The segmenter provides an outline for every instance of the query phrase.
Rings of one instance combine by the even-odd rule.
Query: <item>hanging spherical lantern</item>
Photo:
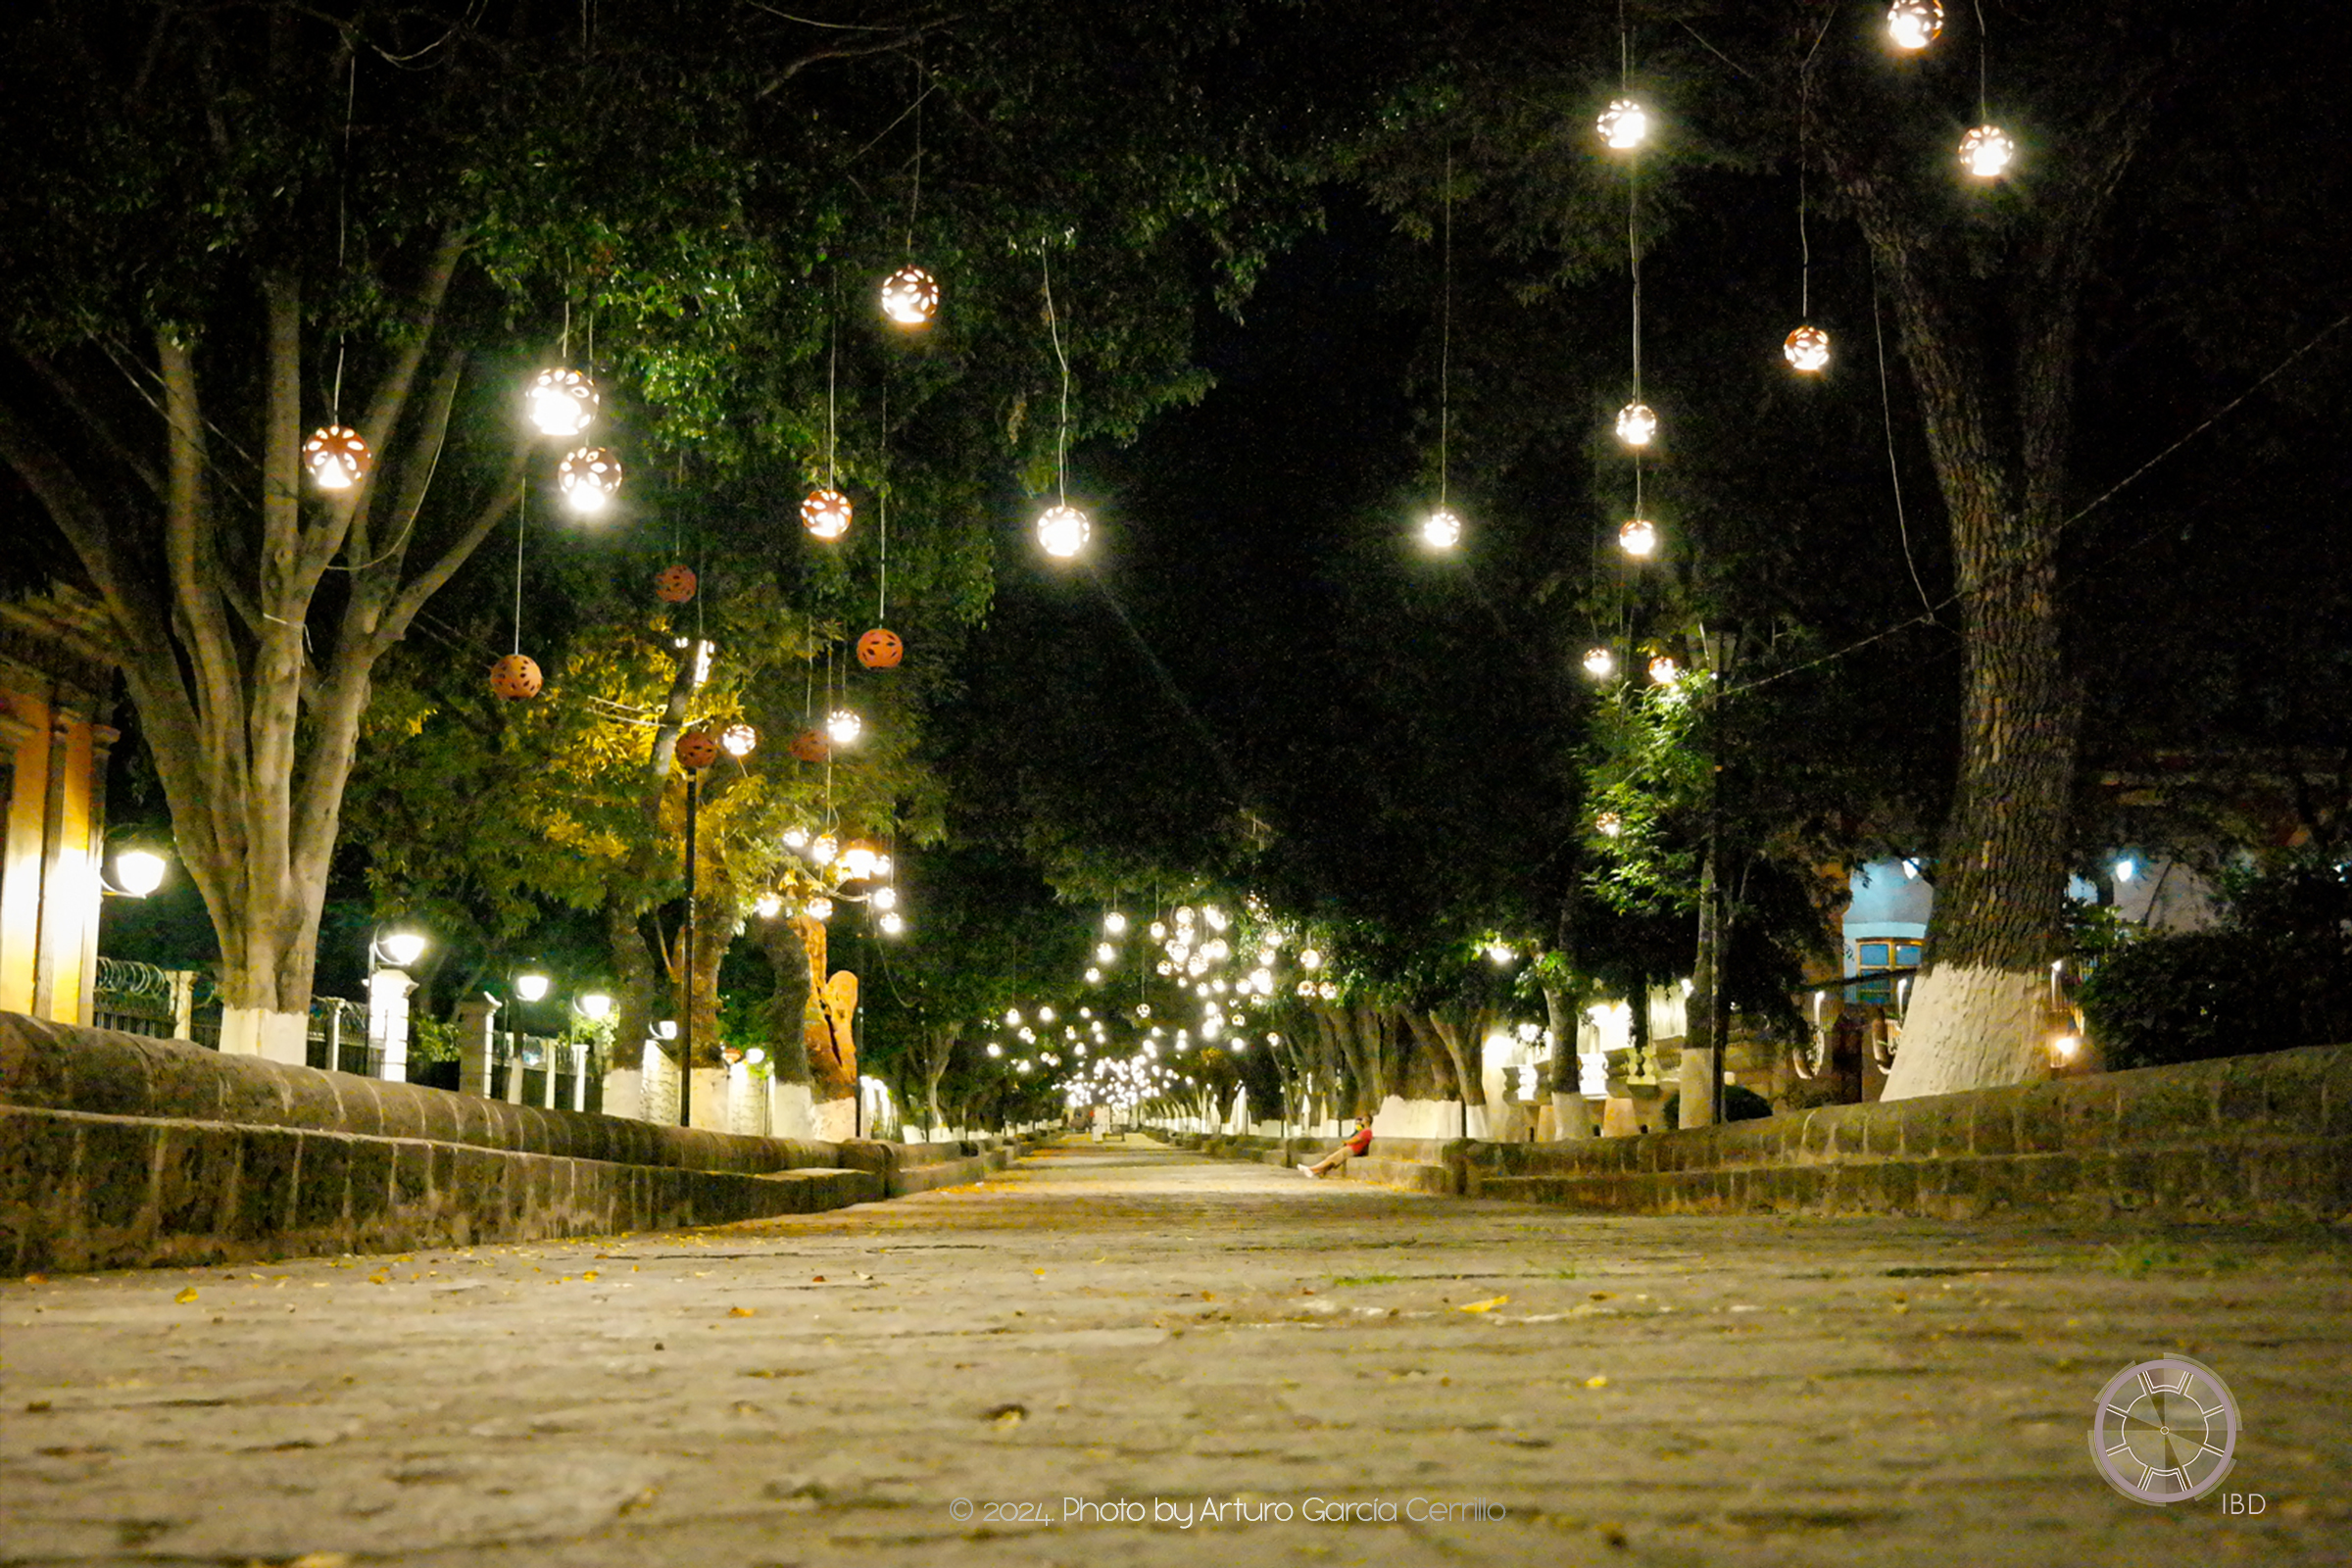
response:
[[[798,733],[789,744],[788,750],[795,759],[807,762],[824,761],[829,754],[829,746],[824,736],[816,729],[807,729]]]
[[[1609,810],[1598,812],[1594,820],[1594,828],[1602,837],[1615,838],[1623,833],[1623,820],[1619,813]]]
[[[1648,661],[1647,671],[1651,683],[1662,686],[1671,686],[1679,680],[1682,673],[1678,662],[1670,655],[1656,654]]]
[[[896,667],[903,660],[905,649],[903,638],[884,627],[876,627],[862,634],[856,645],[857,655],[861,664],[871,669],[886,669]]]
[[[1464,531],[1464,523],[1457,514],[1447,508],[1441,507],[1425,516],[1420,529],[1420,536],[1423,543],[1431,549],[1445,551],[1453,549],[1459,542]]]
[[[1912,51],[1924,50],[1938,37],[1942,29],[1944,11],[1940,0],[1894,0],[1886,16],[1890,39],[1899,50]]]
[[[1641,146],[1646,138],[1648,127],[1646,113],[1635,99],[1618,97],[1597,119],[1597,128],[1606,145],[1613,150],[1629,150]]]
[[[895,911],[884,911],[878,916],[877,925],[882,934],[895,937],[903,933],[905,926],[904,917]],[[1022,1070],[1027,1071],[1027,1065],[1025,1061],[1022,1065]]]
[[[740,760],[756,752],[759,739],[757,729],[748,722],[738,722],[726,727],[719,735],[719,745],[727,755]]]
[[[837,858],[840,852],[840,841],[834,835],[826,834],[818,837],[809,848],[810,859],[819,866],[829,866]]]
[[[1830,359],[1830,339],[1826,331],[1806,323],[1791,331],[1784,342],[1784,355],[1789,365],[1799,372],[1817,372],[1825,368]]]
[[[543,674],[533,660],[518,653],[502,658],[493,665],[489,679],[490,688],[496,696],[510,701],[531,699],[543,688]]]
[[[2012,139],[1998,127],[1987,123],[1968,131],[1959,146],[1960,161],[1970,173],[1980,178],[1992,179],[2002,176],[2015,155],[2016,147]]]
[[[666,603],[679,604],[690,602],[697,594],[698,578],[693,569],[681,564],[669,566],[657,573],[654,580],[658,596]]]
[[[1628,446],[1644,447],[1652,441],[1658,428],[1658,420],[1654,411],[1644,404],[1634,402],[1624,407],[1617,416],[1615,429],[1618,438]]]
[[[583,448],[568,453],[560,464],[558,476],[561,490],[573,511],[584,515],[592,515],[603,512],[616,492],[622,477],[622,467],[616,455],[609,448]]]
[[[830,542],[842,538],[850,528],[853,514],[852,505],[844,494],[829,488],[819,488],[808,495],[801,506],[801,517],[805,528],[815,539]]]
[[[876,875],[882,858],[879,847],[867,840],[854,839],[843,846],[839,859],[840,876],[845,881],[866,880]]]
[[[898,902],[898,894],[894,887],[885,886],[873,890],[869,897],[870,905],[875,910],[888,911],[895,909]]]
[[[572,436],[583,432],[594,419],[601,400],[594,384],[585,374],[567,368],[554,368],[543,370],[532,380],[526,394],[527,415],[537,430],[552,436]]]
[[[1036,526],[1039,543],[1048,555],[1056,559],[1069,559],[1077,555],[1091,537],[1091,522],[1083,512],[1064,504],[1053,507],[1039,516]]]
[[[1597,646],[1589,650],[1585,655],[1582,662],[1584,669],[1595,679],[1607,679],[1615,672],[1616,662],[1613,653],[1607,646]]]
[[[709,728],[699,727],[680,734],[675,745],[675,760],[680,766],[690,771],[699,771],[711,765],[719,757],[720,742]]]
[[[844,708],[832,710],[826,721],[825,730],[832,744],[838,746],[855,745],[862,731],[862,719],[856,710]]]
[[[822,922],[829,919],[834,910],[834,905],[830,899],[819,897],[809,901],[806,907],[806,912],[809,918]]]
[[[338,491],[350,488],[368,471],[372,458],[363,438],[353,429],[339,424],[318,428],[305,444],[303,452],[305,466],[320,490]]]
[[[927,325],[937,311],[941,296],[939,283],[928,272],[917,267],[908,266],[891,274],[880,287],[881,310],[890,320],[902,326],[916,327]]]
[[[1637,560],[1645,560],[1655,553],[1658,543],[1658,535],[1654,524],[1645,519],[1634,518],[1622,523],[1617,537],[1621,550],[1628,556]]]

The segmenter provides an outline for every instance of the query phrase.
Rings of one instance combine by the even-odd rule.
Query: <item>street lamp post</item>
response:
[[[384,1082],[405,1082],[410,1027],[410,997],[416,984],[408,971],[421,956],[427,945],[424,936],[406,928],[378,934],[370,945],[368,983],[368,1043],[378,1057],[378,1073]]]

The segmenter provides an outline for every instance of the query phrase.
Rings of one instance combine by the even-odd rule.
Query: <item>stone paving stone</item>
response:
[[[441,1568],[835,1565],[1613,1564],[1679,1565],[2336,1563],[2352,1560],[2351,1236],[2339,1229],[1607,1216],[1391,1192],[1136,1145],[1054,1147],[983,1183],[832,1212],[667,1234],[0,1283],[0,1560],[12,1565],[150,1562]],[[2158,1511],[2121,1500],[2090,1473],[2085,1434],[2099,1387],[2132,1359],[2179,1348],[2230,1382],[2247,1426],[2226,1492],[2262,1494],[2260,1518],[2230,1517],[2216,1498]],[[1420,1499],[1452,1509],[1450,1519],[1382,1518]]]

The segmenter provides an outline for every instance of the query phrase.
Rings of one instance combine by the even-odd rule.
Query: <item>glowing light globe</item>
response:
[[[876,874],[881,858],[879,850],[869,842],[861,840],[852,840],[843,848],[839,863],[839,873],[845,881],[864,880]]]
[[[1618,812],[1605,810],[1595,815],[1594,824],[1596,831],[1605,837],[1614,838],[1620,836],[1623,831],[1623,821]]]
[[[1887,23],[1890,39],[1897,48],[1906,51],[1918,51],[1926,48],[1939,36],[1943,24],[1943,7],[1939,0],[1896,0],[1887,13]]]
[[[1820,371],[1830,362],[1830,337],[1823,329],[1807,324],[1790,331],[1784,344],[1784,355],[1789,365],[1798,371],[1808,373]]]
[[[830,899],[819,897],[810,901],[806,906],[806,912],[809,918],[822,922],[829,919],[834,910],[834,905]]]
[[[880,287],[880,303],[884,316],[897,324],[909,327],[926,326],[937,312],[941,296],[939,284],[929,273],[909,265],[891,274]]]
[[[896,908],[898,902],[898,896],[895,888],[886,886],[874,889],[869,898],[870,906],[877,910],[887,912]]]
[[[601,400],[593,382],[580,372],[560,367],[541,370],[526,391],[526,413],[532,423],[541,433],[553,436],[572,436],[582,433],[594,419]]]
[[[559,466],[559,486],[573,512],[592,516],[604,511],[621,483],[622,468],[618,458],[610,448],[583,448],[569,452]]]
[[[1594,647],[1586,653],[1582,662],[1585,670],[1595,679],[1608,679],[1616,670],[1616,662],[1612,651],[1606,647]]]
[[[1998,178],[2003,174],[2015,156],[2016,148],[2012,139],[1995,125],[1985,124],[1967,131],[1960,144],[1959,157],[1964,167],[1972,175],[1986,179]]]
[[[1638,448],[1647,446],[1653,439],[1659,426],[1655,412],[1647,406],[1637,402],[1628,405],[1619,412],[1615,423],[1615,431],[1619,439],[1627,445]]]
[[[1646,139],[1648,128],[1646,113],[1637,101],[1630,98],[1617,98],[1608,107],[1597,119],[1597,128],[1605,144],[1613,150],[1629,150],[1641,146]]]
[[[852,505],[844,494],[829,488],[819,488],[808,495],[801,506],[802,524],[811,536],[821,541],[831,542],[842,538],[850,528],[853,514]]]
[[[826,723],[826,733],[834,745],[847,746],[856,743],[862,731],[862,719],[854,710],[838,709],[829,713]]]
[[[321,490],[334,491],[349,489],[369,470],[371,456],[365,441],[356,431],[342,425],[330,425],[317,430],[303,446],[304,463],[314,481]]]
[[[1647,665],[1647,672],[1652,683],[1663,686],[1671,686],[1679,680],[1681,673],[1679,663],[1670,656],[1662,654],[1651,657]]]
[[[164,880],[168,867],[164,858],[150,851],[130,848],[118,855],[115,863],[116,883],[130,897],[144,898],[154,893]]]
[[[1464,530],[1464,523],[1457,514],[1446,508],[1440,508],[1430,514],[1422,522],[1420,536],[1424,544],[1435,550],[1450,550],[1458,544]]]
[[[726,727],[719,736],[720,747],[729,756],[740,760],[753,754],[758,744],[758,733],[755,727],[747,722],[739,722]]]
[[[1658,544],[1658,535],[1654,524],[1642,518],[1632,518],[1621,524],[1618,537],[1621,550],[1628,556],[1638,560],[1644,560],[1654,555]]]
[[[1077,555],[1091,538],[1091,523],[1083,512],[1065,505],[1056,505],[1041,514],[1036,525],[1039,542],[1048,555],[1056,559],[1069,559]]]
[[[755,911],[761,918],[772,919],[782,911],[782,897],[772,891],[762,895],[756,901]]]
[[[905,926],[905,921],[902,915],[894,911],[886,911],[881,913],[877,921],[878,929],[886,936],[897,936],[903,933]],[[1026,1070],[1025,1062],[1022,1070]]]

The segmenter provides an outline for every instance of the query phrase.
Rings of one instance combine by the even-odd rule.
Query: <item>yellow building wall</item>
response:
[[[0,758],[12,765],[8,806],[0,825],[0,1008],[68,1023],[86,1023],[94,974],[103,856],[103,768],[116,732],[95,720],[99,695],[78,689],[88,683],[86,643],[69,623],[64,646],[44,646],[73,608],[36,601],[0,607]],[[28,662],[53,653],[83,677],[79,682],[52,674]]]

